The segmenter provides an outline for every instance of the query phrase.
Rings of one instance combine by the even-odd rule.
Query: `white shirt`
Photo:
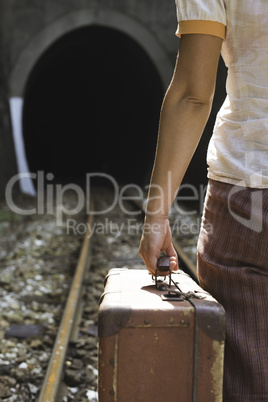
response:
[[[209,167],[207,177],[220,181],[247,187],[268,188],[268,0],[176,0],[178,23],[177,35],[195,33],[216,35],[224,39],[222,47],[222,56],[228,69],[228,74],[226,87],[227,97],[217,116],[213,133],[208,150],[207,160]]]

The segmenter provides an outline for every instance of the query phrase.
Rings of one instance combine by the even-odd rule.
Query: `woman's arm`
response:
[[[188,166],[194,153],[202,134],[210,113],[214,94],[218,64],[222,43],[222,39],[215,36],[198,34],[188,34],[182,36],[179,52],[173,77],[163,102],[160,118],[157,148],[148,197],[145,221],[146,225],[141,240],[139,252],[144,261],[149,272],[154,273],[157,259],[162,251],[171,257],[171,269],[177,269],[177,257],[172,245],[171,235],[169,227],[168,214]],[[168,175],[170,180],[168,184]]]

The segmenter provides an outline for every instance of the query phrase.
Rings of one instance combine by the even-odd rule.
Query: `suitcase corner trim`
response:
[[[115,334],[119,332],[126,325],[130,318],[132,309],[126,305],[122,305],[115,303],[109,303],[104,300],[101,304],[99,308],[98,321],[98,337],[107,337]]]

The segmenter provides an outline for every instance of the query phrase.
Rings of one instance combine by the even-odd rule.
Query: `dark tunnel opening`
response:
[[[27,159],[31,172],[44,171],[44,173],[53,173],[56,182],[65,183],[75,182],[84,183],[86,173],[105,173],[111,176],[120,184],[136,183],[142,186],[148,184],[154,157],[160,110],[164,94],[162,83],[155,66],[147,54],[134,39],[118,30],[106,27],[88,26],[73,31],[58,39],[41,57],[32,71],[25,90],[23,116],[23,132]],[[197,150],[183,180],[184,188],[181,193],[182,197],[193,196],[193,186],[198,192],[202,192],[207,183],[206,151],[217,113],[225,97],[226,67],[221,59],[219,66],[217,83],[212,112]]]
[[[118,183],[131,183],[144,184],[148,182],[154,155],[160,109],[163,97],[163,86],[155,66],[144,50],[129,36],[117,30],[105,27],[87,26],[68,33],[55,42],[38,61],[31,74],[25,91],[23,117],[23,131],[26,153],[31,173],[42,171],[53,174],[57,182],[67,182],[83,180],[86,173],[101,172],[111,175]]]

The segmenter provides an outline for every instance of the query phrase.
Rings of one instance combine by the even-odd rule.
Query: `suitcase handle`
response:
[[[163,272],[168,272],[169,280],[169,288],[171,285],[171,278],[170,261],[168,256],[164,255],[163,255],[159,257],[157,261],[157,266],[155,272],[155,280],[156,288],[160,290],[161,290],[158,286],[158,276],[166,276],[164,277],[168,276],[165,274],[163,275]]]

